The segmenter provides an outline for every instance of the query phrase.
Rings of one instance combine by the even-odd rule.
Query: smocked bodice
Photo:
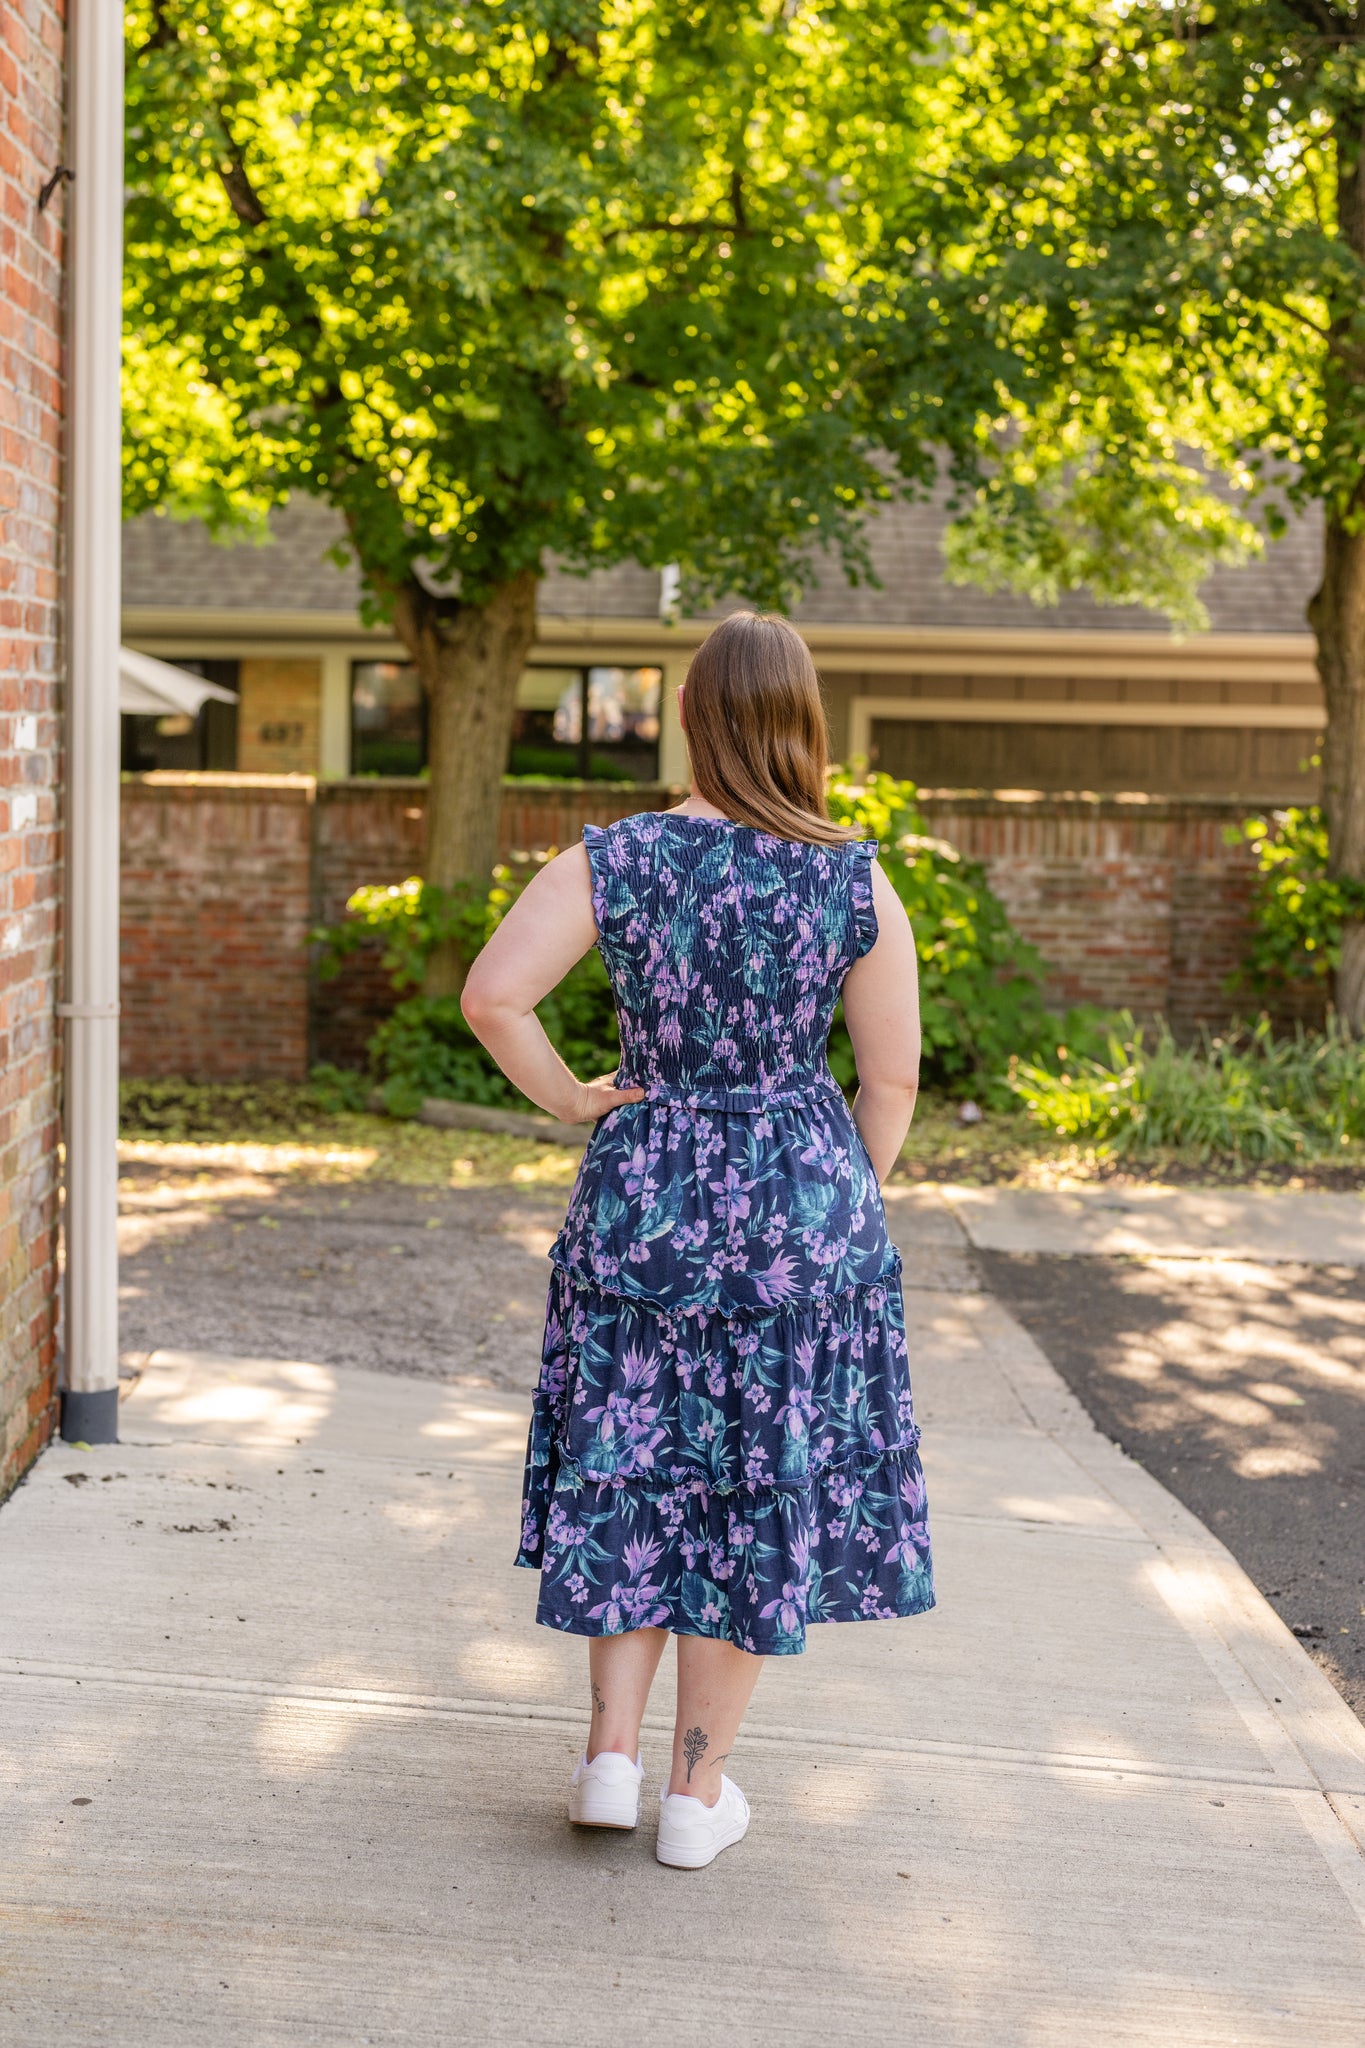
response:
[[[878,847],[871,840],[824,846],[788,841],[724,819],[642,812],[606,828],[586,826],[600,948],[615,991],[621,1034],[620,1086],[643,1085],[649,1099],[717,1109],[757,1110],[836,1090],[825,1055],[828,1034],[844,975],[876,938],[870,869]]]

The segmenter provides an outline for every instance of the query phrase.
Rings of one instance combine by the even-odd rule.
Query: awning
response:
[[[237,702],[235,692],[179,667],[123,646],[119,658],[119,712],[124,715],[153,715],[177,714],[197,716],[205,701]]]

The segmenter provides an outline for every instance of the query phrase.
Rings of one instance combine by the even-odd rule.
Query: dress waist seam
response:
[[[645,1089],[645,1101],[649,1106],[696,1111],[721,1111],[736,1114],[761,1115],[773,1109],[844,1100],[841,1089],[832,1076],[817,1078],[806,1084],[769,1089],[745,1088],[731,1090],[715,1089],[689,1089],[681,1085],[639,1083],[618,1074],[616,1085],[621,1088],[642,1085]]]

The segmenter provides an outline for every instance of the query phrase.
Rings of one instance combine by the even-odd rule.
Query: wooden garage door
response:
[[[1303,768],[1317,741],[1314,731],[1237,727],[1061,725],[877,718],[871,728],[872,765],[927,787],[1118,791],[1181,795],[1237,795],[1265,801],[1309,796],[1316,792],[1317,772]]]

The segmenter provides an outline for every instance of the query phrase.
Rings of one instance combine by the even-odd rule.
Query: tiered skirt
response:
[[[649,1626],[730,1641],[757,1654],[799,1654],[809,1622],[894,1619],[934,1605],[926,1499],[913,1411],[899,1269],[869,1163],[841,1097],[829,1095],[755,1114],[648,1102],[614,1113],[594,1133],[553,1258],[543,1355],[528,1444],[519,1564],[541,1570],[539,1621],[589,1637]]]

